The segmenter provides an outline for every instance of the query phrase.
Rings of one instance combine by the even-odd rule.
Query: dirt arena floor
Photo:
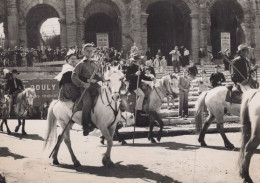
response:
[[[57,166],[52,165],[52,159],[48,158],[54,144],[47,149],[43,149],[43,144],[47,125],[45,121],[32,120],[27,122],[26,130],[28,135],[24,136],[19,133],[14,133],[10,135],[0,132],[0,172],[6,179],[6,183],[79,183],[83,182],[100,183],[114,183],[127,182],[131,183],[148,182],[168,183],[173,182],[182,183],[235,183],[242,182],[238,174],[238,169],[237,162],[240,146],[240,133],[227,133],[227,136],[237,149],[232,151],[225,149],[220,134],[206,134],[206,141],[209,147],[203,148],[199,146],[196,135],[187,135],[171,137],[163,137],[161,143],[156,144],[152,144],[146,139],[135,139],[135,146],[132,145],[132,140],[127,140],[128,145],[122,146],[118,142],[114,142],[111,157],[116,166],[110,169],[103,167],[101,160],[102,156],[106,149],[106,146],[100,144],[100,139],[97,132],[92,135],[87,137],[83,137],[80,128],[76,128],[71,131],[72,146],[75,153],[82,166],[74,169],[68,150],[64,143],[62,144],[58,155],[61,165]],[[260,182],[260,146],[251,161],[250,171],[252,179],[257,183]],[[15,130],[16,121],[9,121],[11,131]]]

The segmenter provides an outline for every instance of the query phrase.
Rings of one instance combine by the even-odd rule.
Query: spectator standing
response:
[[[152,57],[152,55],[149,47],[146,52],[147,61],[148,59],[149,61]]]
[[[202,65],[203,67],[205,63],[205,59],[206,55],[203,49],[204,48],[200,48],[198,55],[201,67]]]
[[[184,76],[180,76],[178,79],[179,95],[179,117],[188,117],[188,93],[191,85],[190,84],[193,79],[195,79],[196,73],[193,68],[188,68],[188,70],[185,74]]]
[[[184,46],[182,46],[184,45],[180,46],[179,51],[181,56],[180,57],[180,63],[182,67],[185,67],[186,66],[184,58]]]
[[[158,49],[156,56],[157,54],[159,57],[159,59],[162,59],[162,54],[161,49]]]
[[[180,60],[179,62],[180,55],[181,57],[179,50],[178,52],[178,48],[176,45],[174,50],[173,50],[169,53],[172,57],[173,69],[176,74],[176,70],[177,68],[179,74],[180,71]]]
[[[162,58],[160,62],[160,72],[166,72],[167,65],[167,61],[165,57],[166,56],[162,56]]]
[[[184,60],[185,66],[189,65],[190,64],[189,61],[190,57],[189,59],[190,54],[188,49],[186,48],[184,48]]]
[[[156,72],[158,72],[160,68],[160,60],[159,55],[156,55],[156,58],[154,60],[154,64],[153,64]]]
[[[133,46],[132,46],[130,51],[130,55],[139,55],[140,54],[140,50],[137,46],[135,42],[134,42]]]

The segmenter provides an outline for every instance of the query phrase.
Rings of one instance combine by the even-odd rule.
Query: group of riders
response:
[[[66,58],[66,64],[64,64],[61,72],[55,77],[59,82],[60,89],[59,96],[59,100],[63,101],[67,100],[71,100],[74,102],[78,101],[80,106],[82,111],[82,117],[83,135],[85,136],[89,134],[89,132],[93,131],[95,127],[91,119],[91,110],[95,104],[95,100],[100,92],[100,86],[99,82],[105,82],[100,68],[100,65],[97,60],[93,59],[94,53],[96,49],[92,43],[88,43],[83,46],[82,50],[84,57],[79,63],[76,50],[70,49],[67,53]],[[136,102],[135,109],[138,112],[142,110],[143,103],[145,95],[140,83],[143,82],[153,83],[155,78],[155,73],[152,66],[142,67],[142,60],[139,55],[134,54],[130,60],[128,65],[123,67],[123,71],[125,75],[125,80],[128,85],[128,91],[135,93],[138,97]],[[243,44],[238,47],[238,57],[231,61],[230,62],[232,70],[231,78],[241,93],[249,88],[247,87],[253,88],[250,82],[252,70],[257,68],[257,66],[251,67],[250,62],[247,58],[249,53],[249,48],[247,45]],[[16,70],[12,70],[11,72],[5,74],[4,80],[1,81],[5,83],[5,91],[10,95],[9,114],[11,113],[13,104],[18,93],[24,90],[24,87],[21,80],[16,77],[20,73]],[[188,67],[188,73],[194,77],[197,75],[193,67]],[[77,101],[81,98],[83,100]]]

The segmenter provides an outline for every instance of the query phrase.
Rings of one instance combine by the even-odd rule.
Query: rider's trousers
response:
[[[134,91],[138,97],[136,104],[136,105],[135,109],[138,110],[142,110],[142,107],[145,95],[143,91],[139,88],[138,88]]]

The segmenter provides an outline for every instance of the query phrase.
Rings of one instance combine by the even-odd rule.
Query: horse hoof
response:
[[[9,136],[11,133],[11,131],[10,131],[7,132]]]
[[[18,125],[15,129],[15,132],[18,132],[19,128]]]
[[[54,159],[53,162],[54,165],[59,165],[60,164],[58,160],[56,159]]]
[[[157,136],[157,141],[160,142],[161,138],[161,136],[159,136],[158,138]]]
[[[102,162],[105,167],[110,168],[114,167],[115,165],[114,164],[110,159],[110,158],[103,157]]]
[[[27,135],[27,133],[26,132],[22,132],[22,135]]]
[[[122,140],[122,145],[126,145],[128,143],[124,140]]]
[[[204,142],[200,142],[202,148],[203,147],[207,147],[207,144],[203,141]]]
[[[226,147],[226,148],[231,150],[235,149],[235,146],[233,144],[229,144],[224,146]]]
[[[104,140],[101,140],[100,143],[104,145]]]
[[[76,168],[81,166],[81,165],[79,161],[75,161],[77,162],[74,162],[74,167]]]
[[[152,137],[151,140],[152,143],[157,143]]]

